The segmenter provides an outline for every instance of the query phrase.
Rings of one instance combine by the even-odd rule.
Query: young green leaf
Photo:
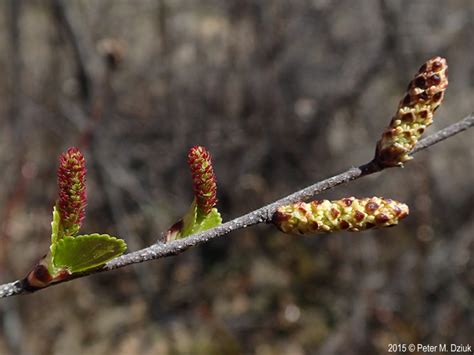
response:
[[[193,228],[191,234],[193,234],[207,230],[215,227],[221,224],[222,223],[222,219],[220,214],[216,208],[213,208],[209,214],[204,217],[200,223],[196,223]]]
[[[183,219],[174,224],[168,231],[166,235],[166,241],[168,242],[174,240],[183,238],[196,233],[201,232],[219,225],[223,222],[220,214],[216,208],[212,208],[210,212],[206,215],[198,218],[198,207],[195,198],[189,209],[183,218]]]
[[[58,242],[60,239],[64,237],[60,227],[60,215],[58,211],[56,206],[54,206],[53,209],[53,219],[51,223],[52,230],[51,241],[51,246]]]
[[[190,207],[183,218],[183,222],[182,229],[176,239],[178,239],[192,234],[196,224],[197,218],[197,208],[198,210],[196,198],[195,197]]]
[[[212,210],[206,215],[198,219],[198,209],[197,204],[195,199],[187,213],[183,219],[183,224],[182,231],[176,239],[182,238],[196,233],[201,232],[219,225],[223,222],[220,214],[216,208],[212,208]]]
[[[126,243],[122,239],[118,239],[105,234],[91,234],[89,235],[80,235],[75,237],[67,236],[61,239],[52,245],[51,249],[53,266],[56,270],[65,269],[72,273],[82,272],[96,268],[121,255],[126,249]]]

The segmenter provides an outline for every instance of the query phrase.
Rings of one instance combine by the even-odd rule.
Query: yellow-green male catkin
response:
[[[376,197],[360,199],[353,197],[332,201],[327,200],[315,201],[308,203],[301,202],[280,207],[274,214],[272,221],[280,230],[286,233],[308,234],[321,233],[328,233],[343,230],[356,232],[376,227],[389,227],[398,224],[399,221],[407,216],[409,212],[408,206],[403,203],[389,199]]]
[[[383,133],[381,139],[378,141],[374,160],[383,167],[402,166],[404,162],[413,159],[410,155],[420,137],[428,126],[432,124],[433,120],[433,114],[442,102],[445,90],[448,85],[448,68],[446,60],[440,57],[435,57],[423,64],[414,78],[409,85],[405,97],[400,101],[398,110],[388,126]]]

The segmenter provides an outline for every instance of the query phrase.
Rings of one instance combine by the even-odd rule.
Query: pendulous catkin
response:
[[[439,57],[435,57],[423,64],[414,78],[409,84],[405,97],[400,101],[398,110],[388,126],[383,133],[381,139],[378,141],[374,160],[379,164],[384,167],[402,166],[404,162],[413,159],[409,154],[414,148],[418,140],[428,126],[432,124],[433,120],[433,114],[442,102],[445,91],[448,85],[448,69],[446,59]]]
[[[353,197],[332,201],[327,200],[315,201],[308,203],[301,202],[280,207],[273,215],[272,222],[282,231],[286,233],[308,234],[321,233],[328,233],[343,230],[356,232],[376,227],[387,227],[395,225],[409,214],[409,207],[405,204],[394,200],[377,197],[359,199]]]

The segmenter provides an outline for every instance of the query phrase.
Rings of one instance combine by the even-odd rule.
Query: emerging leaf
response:
[[[173,225],[168,231],[166,235],[166,242],[174,240],[183,238],[188,236],[194,234],[216,227],[222,223],[222,219],[220,214],[216,208],[212,208],[210,212],[207,215],[203,216],[198,221],[198,208],[195,198],[184,218]]]
[[[185,236],[191,235],[193,233],[193,229],[194,229],[197,222],[197,212],[198,210],[196,198],[195,197],[190,207],[185,215],[182,220],[183,221],[182,228],[176,239],[182,238]]]
[[[74,273],[86,271],[99,267],[109,261],[121,255],[126,249],[126,243],[122,239],[118,239],[105,234],[93,234],[89,235],[82,235],[74,237],[67,236],[60,240],[51,247],[52,263],[55,270],[67,269],[70,273]]]
[[[191,233],[191,234],[195,234],[215,227],[221,224],[222,223],[222,219],[220,214],[216,208],[213,208],[209,214],[205,216],[203,220],[199,223],[195,225]]]
[[[51,223],[52,230],[51,241],[51,245],[53,245],[58,242],[58,241],[64,237],[64,233],[60,227],[61,222],[59,213],[56,206],[54,206],[53,209],[53,219]]]

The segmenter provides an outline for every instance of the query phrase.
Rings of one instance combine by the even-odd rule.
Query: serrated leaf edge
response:
[[[55,243],[51,245],[51,264],[55,274],[60,270],[68,269],[68,265],[61,265],[59,266],[55,265],[54,258],[57,248],[61,247],[64,243],[79,242],[85,239],[95,239],[99,238],[104,239],[118,241],[120,244],[120,248],[119,253],[108,260],[104,262],[97,265],[93,265],[89,268],[84,269],[81,272],[89,270],[94,269],[119,256],[123,254],[127,248],[126,242],[122,239],[105,234],[94,233],[92,234],[81,235],[75,236],[67,236],[63,238]]]

